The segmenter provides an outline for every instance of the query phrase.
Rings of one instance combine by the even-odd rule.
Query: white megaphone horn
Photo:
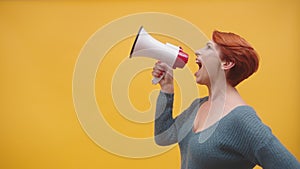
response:
[[[135,57],[149,57],[160,61],[166,63],[166,64],[174,69],[179,68],[183,68],[188,61],[188,54],[183,51],[181,47],[176,46],[169,43],[164,44],[159,41],[155,39],[145,31],[145,29],[141,26],[133,44],[130,54],[130,58]],[[152,84],[156,84],[163,78],[165,74],[164,73],[161,77],[152,79]]]

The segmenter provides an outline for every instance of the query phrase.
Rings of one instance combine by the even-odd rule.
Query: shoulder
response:
[[[186,114],[190,115],[193,111],[194,112],[198,111],[199,107],[206,101],[208,100],[208,97],[204,97],[202,98],[198,98],[194,99],[192,103],[191,103],[189,107],[182,112],[182,115],[186,115]]]
[[[178,127],[183,125],[185,123],[189,125],[193,124],[194,117],[198,110],[201,105],[202,104],[209,99],[207,98],[209,97],[206,97],[202,98],[197,98],[193,100],[189,107],[184,110],[181,114],[176,117],[176,123]]]
[[[246,106],[239,106],[234,109],[231,113],[232,113],[232,121],[233,119],[235,123],[239,128],[245,127],[245,129],[254,130],[254,131],[259,130],[262,128],[268,128],[262,121],[254,109],[254,108],[244,105]]]
[[[264,124],[257,114],[255,110],[252,107],[248,106],[240,106],[236,108],[231,112],[232,114],[231,119],[233,128],[235,128],[237,133],[239,133],[239,137],[243,138],[251,142],[257,146],[261,145],[268,140],[269,140],[272,135],[272,131],[271,130],[268,126]]]
[[[232,114],[232,118],[236,121],[234,122],[238,122],[238,124],[244,124],[246,125],[254,123],[261,122],[261,120],[258,116],[255,110],[255,109],[250,106],[246,105],[242,105],[244,106],[239,106],[233,109],[231,113]]]
[[[198,109],[201,105],[202,104],[206,101],[208,100],[208,95],[207,97],[199,98],[194,99],[188,107],[182,112],[180,116],[184,116],[189,115],[193,112],[198,110]]]
[[[252,106],[244,105],[246,106],[239,106],[232,110],[232,112],[231,112],[233,116],[234,121],[239,125],[244,126],[252,126],[263,125],[262,121],[258,115],[257,114],[254,108],[250,107]]]
[[[190,106],[189,107],[201,106],[202,104],[208,100],[208,96],[200,98],[198,98],[194,99]]]

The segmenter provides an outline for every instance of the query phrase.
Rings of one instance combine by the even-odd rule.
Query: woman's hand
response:
[[[158,78],[164,75],[164,76],[159,82],[159,83],[161,87],[161,91],[167,93],[174,93],[173,75],[173,70],[166,64],[160,61],[158,61],[153,68],[152,74],[153,76]]]

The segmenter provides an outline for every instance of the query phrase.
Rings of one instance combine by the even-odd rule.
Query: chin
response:
[[[199,82],[196,83],[199,85],[206,85],[206,84]]]
[[[200,85],[206,85],[207,87],[208,83],[205,79],[196,79],[196,83]]]
[[[202,80],[201,82],[201,78],[200,80],[198,79],[196,79],[196,83],[200,85],[205,85]]]

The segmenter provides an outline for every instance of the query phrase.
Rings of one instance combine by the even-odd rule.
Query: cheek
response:
[[[211,78],[214,79],[220,76],[218,75],[224,70],[221,67],[221,61],[220,63],[219,59],[213,58],[208,59],[204,64],[206,65],[202,68],[204,68],[201,73],[202,78],[207,79]]]
[[[211,49],[209,50],[203,51],[203,55],[202,59],[208,61],[212,59],[215,59],[220,60],[219,54],[220,53],[215,50]]]
[[[207,70],[210,71],[212,69],[217,69],[221,68],[221,60],[218,58],[213,56],[209,57],[209,55],[207,58],[203,59],[203,63]]]

